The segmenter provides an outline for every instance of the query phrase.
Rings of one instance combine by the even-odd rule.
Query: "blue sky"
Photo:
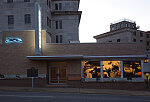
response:
[[[96,42],[95,38],[94,40],[93,37],[93,36],[104,33],[109,31],[110,23],[117,21],[124,18],[136,21],[136,24],[140,26],[140,30],[146,31],[150,31],[150,0],[80,0],[80,6],[79,10],[82,11],[82,14],[79,29],[80,38],[80,42]]]

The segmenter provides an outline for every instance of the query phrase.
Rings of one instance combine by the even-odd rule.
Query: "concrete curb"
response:
[[[33,89],[29,87],[0,87],[0,91],[5,91],[20,92],[48,92],[63,93],[74,93],[89,94],[105,94],[120,95],[130,95],[145,96],[150,96],[150,92],[146,91],[139,91],[123,90],[118,90],[102,89],[91,89],[75,88],[33,88]]]

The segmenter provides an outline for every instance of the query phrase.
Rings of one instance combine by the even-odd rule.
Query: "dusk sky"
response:
[[[110,30],[110,23],[117,21],[124,18],[137,22],[135,23],[140,26],[140,30],[146,31],[150,31],[150,0],[80,0],[80,9],[78,10],[82,11],[82,14],[79,28],[80,40],[81,43],[86,42],[96,42],[96,41],[93,37],[93,36],[107,32]]]

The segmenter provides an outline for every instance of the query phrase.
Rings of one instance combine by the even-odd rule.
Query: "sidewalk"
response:
[[[8,91],[23,92],[51,92],[66,93],[79,93],[83,94],[81,93],[88,94],[106,94],[121,95],[133,95],[146,96],[150,96],[150,92],[146,91],[138,91],[122,90],[118,90],[102,89],[92,89],[76,88],[33,88],[33,89],[30,87],[0,87],[0,91]]]

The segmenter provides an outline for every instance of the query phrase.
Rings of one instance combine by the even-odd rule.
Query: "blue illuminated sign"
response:
[[[12,43],[22,43],[22,39],[17,37],[7,37],[5,41],[5,43],[9,43],[7,44]]]

